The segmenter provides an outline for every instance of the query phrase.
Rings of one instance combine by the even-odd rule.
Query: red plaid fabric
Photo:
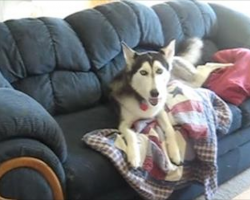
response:
[[[154,120],[146,120],[139,121],[134,124],[135,131],[140,132],[139,136],[142,141],[148,141],[141,144],[144,149],[145,156],[141,167],[137,169],[131,167],[126,158],[126,143],[117,129],[110,129],[96,130],[84,135],[83,141],[91,147],[108,157],[124,178],[144,199],[165,200],[169,197],[176,188],[190,181],[197,181],[204,185],[206,199],[211,199],[217,187],[217,139],[216,132],[227,133],[231,124],[232,117],[228,106],[214,93],[205,89],[196,89],[188,88],[178,83],[172,83],[168,89],[171,95],[171,91],[178,91],[178,94],[173,93],[169,98],[166,106],[166,110],[173,119],[175,123],[175,129],[182,137],[186,145],[180,145],[183,146],[189,145],[192,148],[186,149],[184,160],[191,161],[186,156],[192,154],[196,156],[194,160],[185,164],[182,168],[182,177],[178,180],[171,180],[171,176],[169,167],[165,161],[166,157],[163,151],[162,146],[165,137],[162,137],[162,131]],[[151,134],[152,129],[158,134],[156,135]],[[121,143],[124,145],[119,145]]]

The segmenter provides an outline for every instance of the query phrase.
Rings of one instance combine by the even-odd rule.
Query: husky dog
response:
[[[126,65],[125,69],[114,79],[111,85],[111,94],[117,103],[120,109],[120,119],[119,130],[124,137],[127,143],[127,158],[129,163],[136,168],[140,166],[140,152],[136,134],[131,128],[134,122],[141,119],[155,118],[165,134],[167,141],[167,150],[171,161],[178,165],[181,164],[180,152],[177,143],[175,133],[168,116],[164,109],[168,92],[167,91],[167,85],[170,80],[170,73],[175,52],[175,42],[173,39],[167,47],[160,50],[160,52],[149,52],[139,53],[129,48],[126,44],[122,44]]]
[[[150,51],[142,53],[138,53],[130,48],[124,43],[122,45],[124,55],[126,63],[126,68],[111,82],[111,95],[118,105],[120,113],[120,119],[119,130],[124,137],[127,143],[127,158],[129,163],[136,168],[140,166],[140,151],[137,139],[136,134],[131,128],[134,123],[138,120],[144,119],[155,118],[165,134],[166,140],[166,148],[169,158],[174,164],[179,165],[182,163],[180,152],[177,142],[175,131],[172,125],[173,124],[164,109],[168,93],[167,86],[170,80],[175,79],[185,82],[192,87],[201,87],[210,73],[214,70],[223,67],[224,65],[215,66],[211,69],[200,70],[194,66],[200,58],[203,45],[202,40],[195,38],[191,38],[186,44],[183,49],[182,53],[175,55],[175,40],[171,41],[169,45],[157,52]],[[203,78],[200,78],[203,72]]]

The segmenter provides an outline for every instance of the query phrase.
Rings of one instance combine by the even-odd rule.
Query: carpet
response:
[[[247,169],[235,177],[221,185],[219,187],[215,195],[214,200],[230,200],[250,188],[250,169]],[[205,199],[203,195],[199,197],[194,200],[203,200]],[[250,200],[250,197],[249,198]]]

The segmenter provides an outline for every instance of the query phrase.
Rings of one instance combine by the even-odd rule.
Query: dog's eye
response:
[[[156,70],[157,75],[158,74],[162,74],[163,72],[163,70],[159,68],[159,69]]]
[[[148,72],[144,70],[142,70],[141,69],[140,74],[144,76],[148,75]]]

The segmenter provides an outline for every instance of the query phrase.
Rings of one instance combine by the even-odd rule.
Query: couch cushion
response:
[[[206,4],[190,1],[181,0],[179,1],[173,1],[156,5],[151,8],[133,1],[121,1],[110,4],[106,4],[87,10],[75,13],[65,18],[79,37],[79,39],[86,48],[86,52],[91,62],[91,66],[98,75],[105,97],[107,94],[108,85],[114,76],[116,76],[125,66],[120,42],[124,41],[132,48],[145,48],[151,50],[158,50],[169,43],[172,39],[176,39],[178,45],[184,38],[196,36],[203,38],[212,38],[217,29],[216,16],[212,9]],[[95,23],[89,23],[89,21],[95,21]]]
[[[8,88],[12,88],[12,87],[8,81],[4,78],[1,72],[0,73],[0,87]]]
[[[216,16],[213,10],[206,4],[202,3],[198,1],[192,1],[181,0],[177,1],[171,1],[164,3],[159,4],[152,7],[157,14],[161,22],[162,27],[164,33],[169,33],[163,35],[168,39],[164,41],[168,41],[173,38],[177,39],[179,41],[185,37],[190,37],[194,36],[201,37],[212,37],[216,33],[217,29]]]
[[[228,103],[228,105],[232,113],[233,119],[232,118],[232,123],[230,128],[228,134],[224,135],[220,134],[218,134],[218,138],[219,142],[218,147],[218,156],[220,156],[237,147],[241,145],[243,141],[237,135],[239,134],[234,132],[241,129],[242,121],[242,113],[240,109],[236,106],[232,104]],[[242,134],[244,133],[239,132]],[[245,136],[243,137],[248,137],[246,136]],[[231,136],[232,135],[234,136]]]
[[[65,187],[65,174],[64,170],[62,166],[62,162],[59,160],[57,155],[47,146],[43,143],[34,139],[24,138],[19,137],[21,138],[17,138],[10,140],[5,140],[0,142],[0,153],[1,151],[0,159],[0,163],[14,158],[25,157],[31,157],[39,159],[45,162],[49,167],[53,169],[64,189]],[[27,185],[24,185],[23,188],[27,187]],[[13,188],[9,188],[10,191]],[[21,175],[21,179],[23,178]]]
[[[250,99],[248,99],[242,103],[239,107],[242,113],[242,127],[248,127],[250,124]]]
[[[0,72],[13,87],[27,94],[36,100],[48,111],[53,114],[72,112],[84,108],[88,107],[96,103],[100,99],[101,93],[101,89],[99,81],[96,75],[92,72],[88,56],[83,45],[70,25],[64,19],[46,18],[10,20],[0,24]],[[0,76],[0,86],[4,84]]]
[[[64,166],[66,172],[67,186],[67,193],[68,199],[93,199],[98,196],[102,196],[103,194],[111,192],[126,185],[127,185],[120,175],[108,159],[99,153],[98,153],[82,143],[81,139],[83,134],[96,129],[107,128],[113,128],[117,127],[117,120],[111,108],[104,106],[97,106],[97,107],[81,112],[54,117],[64,131],[68,148],[68,158]]]
[[[219,138],[218,149],[218,156],[220,156],[227,153],[232,150],[236,148],[238,148],[244,144],[250,141],[250,137],[249,130],[248,128],[243,128],[245,129],[240,129],[237,131],[231,134],[230,134],[225,137]]]
[[[238,129],[241,128],[242,124],[242,119],[243,121],[242,115],[242,111],[239,109],[240,108],[232,104],[228,103],[228,105],[232,113],[232,123],[230,128],[228,132],[228,134],[232,133]],[[220,135],[219,137],[221,137]]]
[[[56,122],[46,110],[32,98],[25,94],[16,90],[7,88],[0,88],[0,124],[1,122],[0,131],[0,141],[12,140],[18,138],[31,138],[40,141],[48,147],[57,155],[61,162],[65,161],[67,157],[67,148],[65,140],[62,131]]]
[[[64,167],[66,171],[66,176],[68,184],[67,192],[69,199],[93,199],[112,192],[121,188],[127,187],[127,184],[108,159],[99,153],[91,149],[82,143],[81,139],[84,134],[95,129],[108,128],[117,128],[118,122],[116,116],[111,108],[103,105],[80,112],[64,115],[54,117],[64,132],[69,151],[69,155]],[[229,139],[230,134],[221,138],[221,142],[219,144],[219,155],[223,154],[243,143],[240,137],[234,136]],[[231,131],[238,129],[241,124],[241,120],[236,116],[241,116],[240,110],[236,107],[232,105],[228,105],[234,114],[234,119]],[[234,145],[227,145],[231,142],[234,142]]]
[[[219,157],[218,162],[218,167],[219,171],[218,176],[218,183],[219,185],[230,179],[249,167],[250,161],[250,159],[245,159],[249,157],[250,146],[250,142],[246,142],[239,148],[235,148],[226,154],[223,154],[225,155]],[[173,194],[168,200],[192,200],[204,193],[204,188],[201,184],[197,183],[193,183],[195,184],[190,184],[189,186],[184,188],[180,190],[176,190]],[[239,132],[240,137],[243,136]],[[250,136],[250,133],[246,135]]]

